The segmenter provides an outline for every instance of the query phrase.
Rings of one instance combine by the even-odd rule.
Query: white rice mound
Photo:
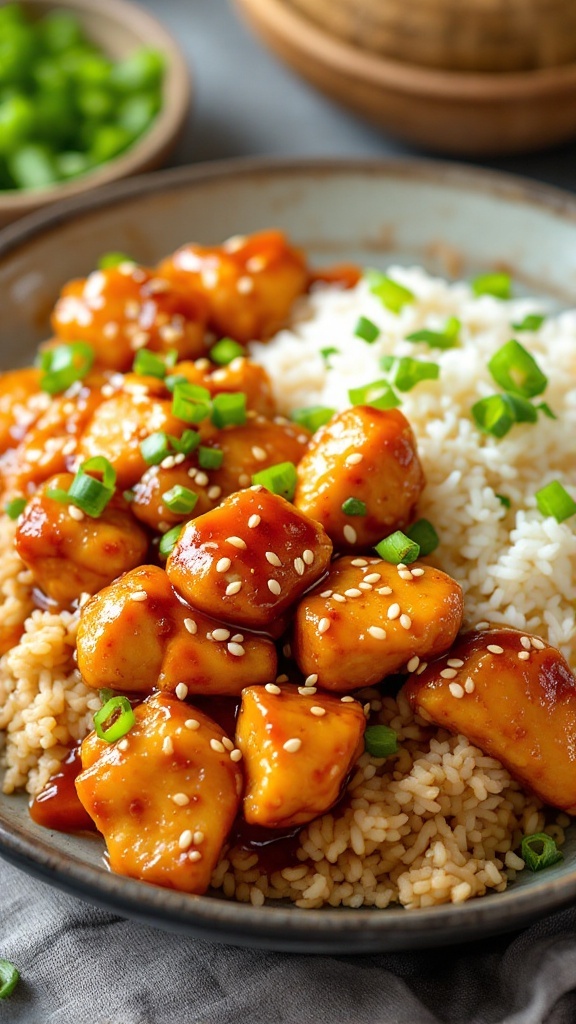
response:
[[[268,345],[252,344],[250,355],[268,369],[281,412],[319,404],[340,410],[350,405],[348,390],[386,377],[378,362],[383,355],[410,356],[436,362],[440,367],[439,380],[421,382],[402,397],[401,409],[413,427],[427,480],[417,514],[432,521],[442,542],[430,560],[460,582],[464,590],[466,622],[469,626],[481,621],[507,625],[543,636],[576,667],[576,534],[574,518],[561,524],[537,511],[534,493],[555,479],[576,499],[576,310],[547,317],[538,331],[516,333],[510,325],[522,321],[527,313],[546,312],[546,304],[530,298],[503,302],[490,296],[474,297],[467,283],[450,284],[416,268],[391,267],[387,274],[412,291],[417,301],[404,306],[398,316],[386,310],[363,280],[351,291],[322,285],[297,305],[292,329],[281,331]],[[558,417],[556,421],[540,414],[537,424],[516,424],[501,441],[477,430],[470,409],[478,399],[500,391],[486,367],[492,355],[513,336],[534,356],[549,382],[544,394],[533,401],[545,401]],[[461,347],[444,351],[404,340],[408,334],[424,328],[441,331],[451,315],[461,321]],[[353,335],[359,316],[366,317],[379,327],[382,333],[372,345]],[[320,351],[328,346],[339,349],[326,363]],[[512,505],[508,511],[496,495],[505,495]]]

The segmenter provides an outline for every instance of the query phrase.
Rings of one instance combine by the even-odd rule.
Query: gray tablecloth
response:
[[[521,934],[456,947],[411,953],[328,957],[254,951],[184,938],[133,923],[86,905],[25,876],[0,861],[0,955],[18,965],[22,980],[10,999],[0,1005],[0,1020],[16,1024],[285,1024],[545,1024],[573,1024],[576,1020],[576,910],[570,909],[538,923]]]

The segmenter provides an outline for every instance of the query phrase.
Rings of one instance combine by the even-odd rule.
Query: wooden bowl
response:
[[[461,156],[489,156],[525,152],[564,142],[576,136],[576,63],[519,72],[472,72],[441,70],[389,59],[355,46],[326,31],[284,0],[235,0],[239,12],[268,46],[290,66],[324,93],[398,137],[436,151]]]
[[[164,54],[166,66],[163,85],[163,101],[161,109],[149,128],[128,150],[83,176],[73,180],[38,190],[17,190],[0,193],[0,227],[32,211],[58,200],[82,193],[104,184],[161,166],[177,142],[185,123],[191,99],[191,80],[185,57],[175,41],[162,25],[141,8],[125,0],[82,0],[20,0],[36,17],[54,9],[70,11],[79,18],[89,38],[113,59],[122,59],[141,46],[151,46]]]

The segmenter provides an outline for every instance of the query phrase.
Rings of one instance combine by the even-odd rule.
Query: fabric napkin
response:
[[[522,933],[449,948],[393,954],[327,957],[257,951],[185,938],[131,922],[89,906],[23,874],[0,860],[0,957],[15,963],[22,978],[12,997],[0,1004],[0,1024],[417,1024],[574,1024],[576,1020],[576,909],[570,909],[543,920]]]

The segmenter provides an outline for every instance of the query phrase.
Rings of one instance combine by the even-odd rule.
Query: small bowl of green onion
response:
[[[0,5],[0,226],[49,203],[163,164],[183,129],[190,102],[190,80],[185,58],[165,28],[139,6],[121,0],[24,0]]]

